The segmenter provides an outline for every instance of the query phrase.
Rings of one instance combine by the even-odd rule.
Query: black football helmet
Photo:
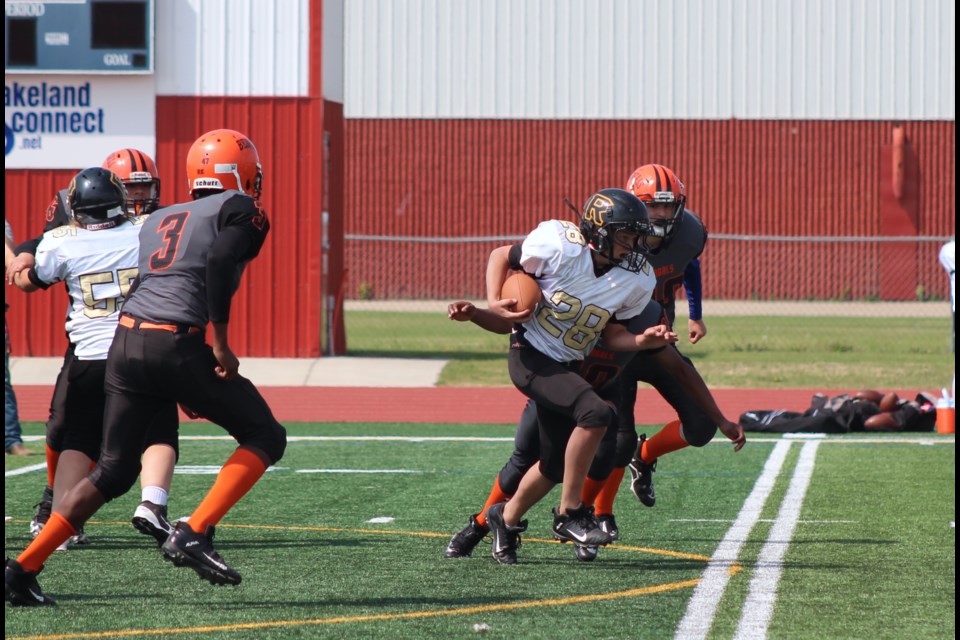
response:
[[[83,227],[89,229],[103,229],[115,226],[124,220],[127,203],[126,191],[119,177],[110,171],[100,167],[92,167],[83,170],[72,179],[67,192],[73,218]]]
[[[640,272],[646,263],[646,237],[653,233],[645,205],[638,198],[628,191],[616,188],[609,188],[598,191],[588,198],[582,210],[580,230],[592,250],[605,257],[618,266],[632,272]],[[638,240],[624,258],[618,261],[614,256],[615,234],[618,230],[637,234]]]

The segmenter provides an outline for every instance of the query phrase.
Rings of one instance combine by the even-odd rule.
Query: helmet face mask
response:
[[[580,230],[591,249],[614,265],[632,272],[640,272],[646,264],[646,238],[653,233],[645,206],[640,200],[627,191],[620,189],[604,189],[590,196],[583,207]],[[618,249],[626,252],[619,255]]]
[[[631,175],[627,183],[627,189],[647,205],[651,223],[657,232],[652,237],[661,239],[657,248],[664,248],[673,237],[680,223],[686,202],[685,186],[672,170],[660,164],[648,164],[637,168]],[[667,213],[664,215],[658,215],[662,211]]]
[[[73,219],[81,226],[90,230],[106,229],[116,226],[124,220],[127,207],[126,191],[119,177],[110,171],[100,167],[93,167],[81,171],[72,179],[68,189],[68,198]]]
[[[186,166],[190,194],[197,198],[198,192],[211,191],[217,192],[230,189],[238,190],[256,199],[260,198],[262,186],[262,170],[257,149],[249,139],[241,133],[227,129],[219,129],[204,134],[195,141],[188,152]]]
[[[128,190],[127,209],[128,215],[143,215],[148,214],[159,208],[160,196],[160,179],[156,164],[150,156],[136,149],[126,148],[111,153],[101,166],[109,170],[118,176]],[[144,184],[149,189],[137,188]]]

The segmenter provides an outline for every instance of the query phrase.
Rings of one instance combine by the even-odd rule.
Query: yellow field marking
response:
[[[690,580],[668,583],[612,592],[501,604],[476,606],[416,612],[379,614],[227,624],[221,625],[152,629],[128,629],[122,630],[24,636],[7,636],[7,640],[72,640],[145,636],[160,636],[176,634],[194,634],[304,626],[313,626],[364,622],[421,619],[546,607],[571,605],[649,595],[694,587],[700,582],[700,577]],[[226,528],[354,533],[442,538],[449,537],[446,533],[305,526],[222,524],[217,527]],[[616,545],[608,549],[652,554],[707,562],[711,557],[668,550],[624,545]],[[129,522],[88,521],[88,525],[111,525],[128,526]],[[532,538],[525,538],[523,542],[562,544],[555,540]],[[741,567],[735,563],[730,569],[731,575],[737,573]],[[26,523],[26,520],[12,520],[7,523]]]

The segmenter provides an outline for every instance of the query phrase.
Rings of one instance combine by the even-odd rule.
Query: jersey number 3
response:
[[[169,268],[176,258],[183,228],[190,214],[189,210],[171,214],[165,217],[158,227],[156,232],[161,235],[163,244],[160,249],[151,254],[149,263],[151,270],[160,271]]]

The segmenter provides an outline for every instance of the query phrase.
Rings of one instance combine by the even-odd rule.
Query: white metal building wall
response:
[[[307,96],[309,87],[309,0],[157,0],[156,5],[156,75],[158,96]]]
[[[550,0],[347,0],[345,7],[345,117],[352,118],[546,118],[814,119],[955,120],[955,0],[942,0]]]

